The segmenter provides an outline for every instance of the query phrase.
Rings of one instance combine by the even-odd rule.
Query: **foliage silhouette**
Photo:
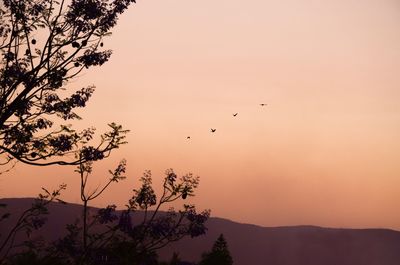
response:
[[[79,165],[87,162],[101,160],[109,156],[111,151],[126,143],[125,135],[128,131],[114,123],[109,123],[110,131],[103,134],[99,143],[92,143],[95,129],[91,128],[80,131],[74,130],[70,122],[81,118],[74,110],[85,107],[94,90],[94,85],[72,91],[65,86],[83,70],[104,64],[111,55],[111,50],[102,49],[104,38],[111,34],[111,30],[116,24],[119,15],[125,11],[134,0],[23,0],[0,0],[0,166],[3,173],[14,167],[17,161],[38,166],[55,165]],[[19,224],[0,246],[0,252],[5,250],[15,234],[20,228]],[[36,208],[27,209],[27,214],[36,213]],[[8,217],[7,213],[1,217],[0,221]],[[38,36],[43,37],[39,41]]]
[[[161,212],[161,207],[177,200],[184,200],[182,195],[194,196],[194,192],[198,185],[198,178],[191,174],[183,175],[179,179],[171,168],[165,172],[162,194],[158,199],[152,187],[152,176],[150,171],[145,172],[141,180],[141,187],[133,190],[133,194],[123,211],[117,212],[115,205],[110,205],[95,212],[89,210],[88,202],[99,196],[104,189],[100,189],[100,192],[92,192],[87,194],[85,189],[81,190],[86,199],[81,220],[67,226],[67,233],[65,237],[49,244],[45,242],[28,241],[25,247],[25,251],[21,251],[16,255],[0,258],[0,264],[23,264],[28,258],[37,263],[72,264],[158,264],[156,251],[170,243],[181,239],[186,236],[196,237],[204,234],[207,229],[205,224],[209,216],[209,210],[198,213],[193,205],[185,204],[178,212],[171,208],[166,212]],[[49,203],[57,200],[59,192],[44,196],[41,205],[43,209],[37,216],[48,213],[46,207]],[[123,161],[112,174],[110,178],[111,183],[122,180],[125,166]],[[79,173],[86,172],[91,167],[81,167]],[[40,226],[33,228],[38,229],[42,227],[45,221],[42,217]],[[135,223],[132,218],[136,213],[137,217]],[[28,219],[25,223],[29,224],[32,219]]]
[[[125,209],[117,215],[115,205],[110,205],[89,218],[88,217],[88,202],[98,197],[110,183],[119,181],[124,179],[125,163],[123,160],[114,171],[110,171],[111,177],[104,187],[87,195],[85,193],[87,178],[91,171],[91,165],[80,166],[78,171],[82,178],[82,199],[84,208],[83,213],[83,227],[75,225],[65,240],[61,240],[57,245],[61,253],[69,253],[65,259],[76,256],[75,263],[85,264],[89,262],[99,263],[98,257],[103,256],[109,262],[114,262],[118,264],[131,264],[151,258],[155,260],[155,251],[165,246],[171,242],[179,240],[186,236],[196,237],[206,233],[205,223],[209,216],[209,210],[198,213],[193,205],[184,204],[182,209],[177,212],[172,208],[164,214],[160,212],[162,206],[180,199],[184,200],[188,196],[194,196],[194,192],[198,185],[200,179],[191,174],[183,175],[179,179],[172,169],[167,170],[164,177],[162,194],[158,201],[152,185],[152,176],[150,171],[146,171],[140,180],[142,184],[140,188],[133,190],[133,195],[128,202]],[[140,222],[133,224],[131,215],[140,210],[143,216]],[[76,236],[81,233],[82,241]],[[76,246],[72,251],[70,246]]]
[[[19,161],[33,165],[77,165],[83,162],[100,160],[108,156],[112,150],[124,143],[124,131],[121,126],[113,123],[109,124],[110,131],[102,135],[101,142],[95,145],[89,143],[93,137],[94,129],[90,128],[79,132],[73,129],[69,122],[80,118],[75,110],[86,106],[87,102],[94,92],[94,86],[90,86],[66,93],[66,85],[82,71],[95,66],[100,66],[110,58],[112,52],[103,48],[104,38],[111,34],[111,30],[116,24],[119,15],[125,11],[134,0],[57,0],[0,0],[0,7],[0,160],[0,164],[12,166],[14,162]],[[42,39],[35,39],[39,36],[46,36]]]
[[[231,265],[233,264],[233,260],[230,254],[227,243],[222,233],[215,242],[213,246],[211,251],[203,254],[202,259],[199,265]]]

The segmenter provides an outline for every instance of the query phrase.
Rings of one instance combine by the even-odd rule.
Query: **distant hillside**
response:
[[[235,265],[400,265],[400,232],[387,229],[337,229],[308,226],[282,227],[263,227],[246,224],[242,224],[219,218],[210,218],[207,224],[209,230],[207,235],[194,239],[184,239],[160,251],[160,258],[169,259],[174,251],[179,252],[181,259],[189,261],[198,261],[202,253],[209,250],[220,233],[225,234]],[[48,239],[55,239],[63,233],[65,224],[71,223],[79,216],[81,207],[75,204],[64,204],[55,203],[49,208],[51,213],[46,228],[42,231]],[[32,199],[0,199],[0,203],[7,203],[9,212],[21,212],[30,206]],[[8,222],[0,223],[0,234],[6,231],[11,224],[12,218]]]

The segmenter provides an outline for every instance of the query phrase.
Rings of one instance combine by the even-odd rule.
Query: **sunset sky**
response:
[[[129,143],[113,154],[112,158],[98,165],[91,182],[93,188],[107,180],[107,170],[113,168],[121,158],[128,160],[127,180],[112,187],[93,204],[100,207],[112,202],[123,208],[143,171],[148,169],[153,172],[155,186],[159,185],[164,171],[172,167],[179,175],[190,172],[201,177],[200,186],[193,201],[199,209],[211,208],[213,216],[266,226],[301,225],[305,224],[332,227],[382,227],[400,230],[400,4],[397,0],[202,0],[139,0],[121,18],[112,36],[103,43],[114,52],[110,61],[103,66],[86,72],[68,86],[71,90],[94,84],[97,88],[88,106],[79,113],[85,118],[76,125],[81,128],[95,126],[99,134],[106,129],[106,124],[114,121],[131,130],[128,137]],[[9,173],[0,175],[0,197],[20,197],[35,196],[43,186],[52,189],[63,182],[69,185],[62,198],[71,202],[79,203],[79,176],[73,172],[74,167],[56,167],[38,168],[20,164]],[[217,128],[215,133],[210,133],[210,128]],[[259,103],[268,103],[264,108]]]

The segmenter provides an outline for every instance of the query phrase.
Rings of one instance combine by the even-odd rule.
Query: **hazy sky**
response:
[[[99,133],[105,129],[104,124],[115,121],[130,129],[129,143],[101,165],[92,179],[93,188],[106,178],[106,169],[112,168],[121,157],[128,159],[128,179],[114,186],[94,204],[101,205],[113,202],[121,206],[127,201],[142,172],[151,169],[157,186],[165,169],[173,167],[178,174],[191,172],[201,177],[200,187],[194,200],[199,209],[210,208],[213,215],[238,221],[268,226],[308,224],[335,227],[386,227],[400,230],[400,2],[396,0],[203,0],[140,0],[121,17],[113,36],[105,41],[105,48],[114,49],[110,63],[86,73],[69,86],[75,88],[95,84],[97,88],[95,95],[82,113],[84,119],[79,126],[97,126]],[[70,186],[63,198],[72,202],[79,202],[79,180],[72,168],[36,168],[20,165],[13,172],[0,176],[0,191],[3,197],[35,196],[42,186],[53,188],[63,181]],[[268,103],[268,107],[261,107],[258,103]],[[213,135],[210,128],[218,129]]]

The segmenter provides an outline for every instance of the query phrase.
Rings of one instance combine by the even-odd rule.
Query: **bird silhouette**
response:
[[[213,133],[217,130],[216,129],[211,128],[211,132]]]
[[[263,106],[261,107],[268,105],[265,103],[261,103],[260,106]]]
[[[191,137],[189,136],[187,136],[187,139],[191,139]]]
[[[235,117],[239,114],[237,113],[233,114],[233,116]]]

